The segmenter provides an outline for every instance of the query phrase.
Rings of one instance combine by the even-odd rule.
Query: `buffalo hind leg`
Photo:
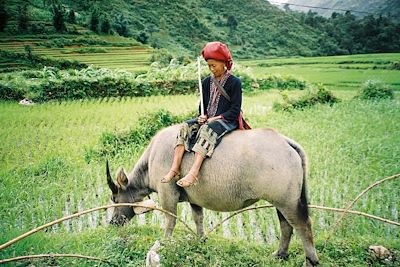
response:
[[[319,260],[316,251],[313,239],[311,218],[309,216],[301,227],[300,230],[298,230],[303,243],[304,248],[306,255],[306,260],[305,265],[308,266],[315,266],[319,264]]]
[[[316,251],[313,239],[312,231],[311,226],[311,220],[309,216],[308,217],[308,212],[304,212],[303,208],[298,207],[294,210],[285,210],[279,209],[287,220],[296,231],[299,235],[302,241],[306,257],[305,266],[315,266],[319,264],[319,260]]]
[[[278,250],[272,254],[276,257],[278,258],[287,259],[288,257],[288,250],[291,239],[293,232],[293,228],[286,219],[281,212],[277,209],[278,218],[279,218],[281,232],[281,236]]]
[[[203,208],[197,205],[191,203],[192,213],[193,218],[196,226],[197,232],[197,234],[201,237],[205,236],[204,235],[203,218]]]

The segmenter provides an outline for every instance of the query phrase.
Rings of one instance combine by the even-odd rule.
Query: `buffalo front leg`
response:
[[[197,234],[202,237],[204,236],[203,217],[204,219],[203,212],[203,208],[194,204],[191,203],[192,213],[193,219],[194,219],[197,231]]]
[[[179,196],[170,195],[168,196],[161,194],[160,196],[160,200],[162,208],[171,213],[175,215],[177,214],[177,207]],[[165,232],[164,233],[164,237],[171,237],[175,226],[176,224],[176,217],[174,217],[166,213],[165,214],[165,220],[166,218],[164,225]]]
[[[276,257],[278,258],[287,259],[288,257],[288,250],[291,239],[293,232],[293,228],[286,219],[281,212],[277,209],[278,218],[279,218],[281,232],[281,236],[278,250],[272,254]]]

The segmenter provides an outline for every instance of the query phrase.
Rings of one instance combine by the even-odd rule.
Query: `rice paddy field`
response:
[[[357,90],[364,81],[369,80],[379,80],[388,84],[396,90],[400,90],[399,75],[399,71],[394,69],[390,69],[391,64],[400,61],[400,54],[392,53],[385,54],[375,54],[353,55],[334,56],[313,58],[277,58],[253,60],[244,60],[239,63],[253,68],[255,76],[261,77],[267,74],[291,75],[315,83],[322,83],[330,89],[339,90]]]
[[[3,50],[17,52],[24,52],[24,46],[27,45],[31,46],[34,54],[60,59],[76,60],[86,64],[113,69],[124,69],[132,71],[143,71],[147,69],[149,65],[149,58],[152,52],[152,48],[141,45],[126,38],[120,38],[116,36],[103,36],[100,40],[104,41],[108,45],[66,45],[63,47],[45,47],[50,45],[52,40],[51,36],[46,36],[47,39],[39,38],[35,35],[31,36],[20,36],[12,37],[8,36],[0,39],[0,49]],[[18,64],[11,62],[0,62],[0,69],[12,67],[19,68]],[[85,37],[64,35],[61,40],[71,40],[75,39],[84,40]],[[59,39],[59,36],[54,36],[55,40]],[[90,35],[87,39],[91,39]]]
[[[400,54],[360,55],[338,57],[270,59],[240,61],[242,65],[251,67],[254,75],[261,77],[269,73],[288,74],[301,77],[311,83],[323,83],[342,101],[332,106],[318,105],[307,109],[288,112],[277,112],[272,109],[274,102],[283,100],[280,91],[273,89],[244,96],[243,110],[253,128],[271,127],[295,140],[303,146],[309,158],[308,196],[310,204],[343,209],[363,190],[378,180],[400,173],[400,76],[398,70],[375,68],[399,60]],[[49,221],[80,211],[109,203],[109,190],[106,183],[104,162],[86,160],[87,151],[98,146],[103,133],[116,133],[125,132],[137,126],[141,116],[163,109],[179,116],[195,110],[197,99],[195,95],[179,95],[58,102],[51,102],[24,107],[15,102],[0,102],[0,244]],[[279,222],[273,209],[259,209],[235,216],[212,234],[206,243],[193,238],[179,222],[174,241],[166,240],[161,256],[165,266],[299,266],[305,258],[298,237],[294,236],[293,251],[287,262],[271,259],[270,254],[277,248],[279,240]],[[162,236],[163,213],[153,212],[138,216],[126,227],[118,229],[107,225],[111,211],[98,211],[81,217],[58,224],[0,251],[0,259],[21,255],[47,253],[78,253],[105,258],[120,266],[143,266],[146,253],[153,243]],[[396,259],[382,261],[372,258],[368,252],[368,245],[380,244],[388,248],[399,257],[400,239],[398,226],[360,216],[348,215],[332,235],[331,229],[342,214],[312,209],[313,228],[318,252],[324,266],[396,266],[400,262]],[[352,209],[399,222],[400,179],[393,179],[374,187],[356,203]],[[72,48],[53,50],[33,50],[54,57],[69,57],[100,66],[107,65],[136,70],[135,61],[123,62],[126,47],[116,49],[107,47],[107,53],[81,55],[68,53]],[[353,99],[360,85],[368,79],[381,80],[395,90],[395,98],[391,100],[369,101]],[[78,266],[109,265],[100,263],[51,259],[21,263],[17,267],[38,263],[38,266]],[[111,160],[110,164],[114,173],[120,165],[130,171],[144,148],[144,144],[132,153],[131,158],[123,161]],[[209,229],[231,214],[205,211],[205,227]],[[178,216],[194,228],[189,205],[183,202],[179,207]],[[292,97],[301,96],[302,92],[294,90],[287,93]],[[134,58],[149,56],[148,50]],[[145,63],[137,63],[138,68],[147,67]],[[156,193],[150,197],[158,202]],[[121,61],[115,56],[121,51]],[[1,45],[11,44],[3,41]],[[323,244],[330,237],[328,244]]]

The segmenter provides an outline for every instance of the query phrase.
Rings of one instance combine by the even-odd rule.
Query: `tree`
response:
[[[53,15],[53,25],[57,32],[61,32],[65,31],[66,27],[65,26],[64,15],[65,17],[65,10],[63,6],[59,2],[58,4],[54,3],[53,3],[52,7]]]
[[[67,20],[68,22],[72,24],[76,24],[76,18],[75,11],[71,9],[68,13]]]
[[[30,45],[26,45],[25,44],[24,49],[26,53],[26,56],[32,63],[33,61],[32,47]]]
[[[238,23],[234,16],[233,15],[229,15],[227,19],[227,25],[230,29],[231,32],[235,31],[238,25]]]
[[[4,0],[0,0],[0,31],[4,31],[4,29],[6,25],[9,18],[9,17],[6,10],[5,9],[5,2]]]
[[[117,16],[114,21],[114,28],[119,35],[127,37],[129,36],[128,22],[123,15],[122,13],[121,15]]]
[[[153,37],[153,33],[158,32],[159,30],[159,29],[156,25],[152,24],[150,24],[147,28],[147,32],[151,33],[150,34],[150,37]]]
[[[27,31],[28,27],[29,16],[28,13],[28,7],[27,3],[22,4],[24,5],[19,6],[18,26],[18,29],[22,32],[23,32]]]
[[[100,31],[103,33],[109,34],[111,30],[111,26],[110,19],[108,16],[109,15],[106,15],[102,17],[101,28],[100,26]]]
[[[137,39],[137,40],[143,44],[147,44],[148,42],[149,37],[147,33],[145,31],[141,31],[138,36]]]
[[[96,8],[94,8],[91,15],[90,24],[90,29],[95,32],[98,32],[99,28],[100,18],[100,13],[98,9]]]
[[[161,35],[164,37],[168,34],[167,24],[165,18],[163,17],[161,17],[159,21],[159,27]]]

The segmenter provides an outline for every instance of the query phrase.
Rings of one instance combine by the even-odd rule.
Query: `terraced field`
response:
[[[240,62],[241,64],[252,67],[254,75],[261,77],[267,74],[272,74],[291,75],[315,83],[322,83],[330,89],[335,89],[346,90],[357,89],[363,83],[368,80],[379,80],[389,85],[396,90],[400,90],[400,84],[398,81],[400,70],[392,69],[393,65],[400,62],[400,54],[396,53],[389,53],[385,54],[376,54],[354,55],[335,56],[311,58],[274,58],[255,60],[245,60]]]
[[[138,45],[131,45],[126,41],[129,40],[111,36],[102,37],[102,40],[112,43],[107,45],[66,46],[61,48],[55,47],[48,48],[39,45],[47,40],[26,36],[18,36],[14,38],[10,37],[2,38],[0,42],[0,49],[2,50],[18,52],[25,52],[24,46],[30,45],[34,54],[56,58],[75,60],[88,64],[92,64],[96,66],[117,69],[123,68],[132,71],[141,71],[146,70],[149,65],[149,58],[152,52],[151,48],[137,44]],[[10,66],[16,68],[22,65],[17,62],[0,61],[0,68],[9,68]],[[62,37],[68,39],[77,37],[72,35],[73,36],[64,36]],[[125,46],[121,46],[122,42],[127,42]],[[116,46],[111,45],[115,42]]]

